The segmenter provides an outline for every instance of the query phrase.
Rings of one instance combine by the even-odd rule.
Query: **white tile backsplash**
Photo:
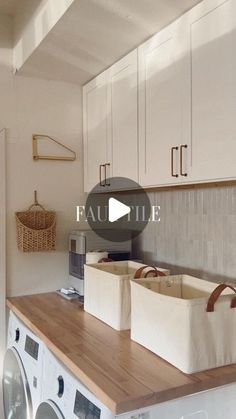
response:
[[[135,254],[139,253],[146,263],[156,263],[161,266],[170,266],[172,273],[184,272],[214,280],[236,282],[236,186],[227,187],[223,186],[215,188],[196,189],[153,192],[149,193],[151,204],[160,205],[161,222],[154,226],[148,226],[136,240],[134,246]]]

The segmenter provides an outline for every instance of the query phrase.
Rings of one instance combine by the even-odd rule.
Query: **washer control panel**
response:
[[[26,334],[25,345],[25,352],[26,352],[33,358],[37,361],[38,360],[39,348],[39,344],[32,339],[32,338],[27,335]]]
[[[96,419],[100,419],[101,417],[101,410],[95,405],[91,402],[82,394],[77,390],[76,393],[74,408],[74,414],[79,418],[83,418]]]

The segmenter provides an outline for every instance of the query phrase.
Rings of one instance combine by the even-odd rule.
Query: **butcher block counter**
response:
[[[236,365],[233,365],[191,375],[186,375],[146,349],[130,340],[130,331],[118,332],[85,312],[76,301],[71,302],[64,299],[56,293],[48,293],[28,296],[8,298],[7,305],[47,346],[64,365],[106,405],[113,413],[118,414],[173,399],[234,382],[236,382]]]

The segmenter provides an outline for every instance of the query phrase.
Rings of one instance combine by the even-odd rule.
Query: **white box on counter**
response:
[[[172,364],[185,373],[192,373],[231,364],[236,362],[236,303],[235,290],[230,285],[213,283],[208,281],[186,275],[178,275],[156,278],[150,278],[131,281],[131,339],[150,350]]]
[[[125,330],[130,329],[131,306],[130,285],[130,280],[133,279],[137,270],[145,266],[146,265],[131,261],[120,261],[118,262],[100,263],[85,265],[84,268],[84,295],[84,307],[85,311],[93,315],[117,330]],[[165,269],[157,268],[158,270],[165,274],[169,274],[169,271]],[[148,270],[153,269],[154,268],[143,268],[142,275],[145,275]]]

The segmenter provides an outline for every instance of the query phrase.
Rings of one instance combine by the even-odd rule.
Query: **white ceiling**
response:
[[[20,70],[20,74],[66,81],[74,83],[83,84],[116,61],[174,20],[202,0],[75,0],[70,8]]]
[[[12,15],[16,14],[18,7],[25,1],[23,0],[0,0],[0,14],[5,14]]]

